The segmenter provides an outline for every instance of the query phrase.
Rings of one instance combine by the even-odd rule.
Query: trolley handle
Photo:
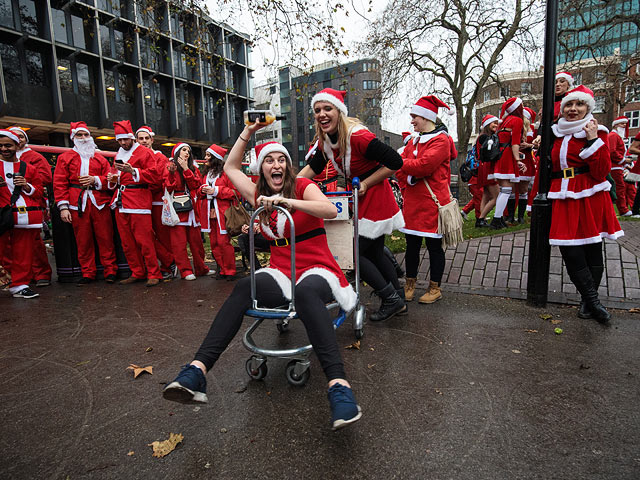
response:
[[[252,303],[252,309],[259,310],[257,303],[256,292],[255,267],[255,248],[254,231],[253,226],[258,215],[265,210],[265,206],[261,206],[253,212],[250,221],[249,235],[250,261],[251,295]],[[285,214],[290,226],[290,236],[289,243],[291,247],[291,299],[289,303],[289,312],[295,312],[295,289],[296,279],[295,256],[295,226],[291,215],[288,210],[275,204],[274,209]]]
[[[352,180],[352,185],[355,190],[361,189],[360,188],[360,181],[359,177],[354,177]]]

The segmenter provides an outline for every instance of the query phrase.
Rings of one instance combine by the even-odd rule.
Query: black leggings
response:
[[[579,271],[585,268],[603,267],[604,263],[603,264],[602,242],[584,245],[570,246],[561,246],[559,247],[568,272],[571,273]]]
[[[637,190],[634,201],[632,207],[632,215],[636,215],[640,214],[640,183],[639,181],[636,185]]]
[[[445,254],[441,244],[441,238],[424,237],[410,234],[405,234],[406,242],[406,251],[405,255],[406,273],[407,278],[416,278],[420,262],[420,249],[422,245],[423,238],[429,253],[430,269],[430,275],[431,281],[439,283],[441,282],[445,266]]]
[[[382,235],[374,239],[370,239],[359,235],[360,260],[361,278],[367,283],[376,291],[382,290],[387,284],[391,283],[395,289],[399,289],[400,287],[396,271],[394,266],[390,259],[384,254],[384,244],[385,236]]]
[[[309,339],[320,362],[328,381],[339,378],[346,378],[343,364],[337,342],[331,317],[325,306],[333,297],[330,287],[325,279],[317,275],[310,275],[297,284],[295,290],[296,310],[306,329]],[[250,276],[239,280],[230,296],[221,307],[194,359],[203,363],[209,371],[240,329],[245,311],[251,307],[251,297]],[[277,307],[288,303],[276,281],[270,275],[263,273],[256,276],[256,293],[259,306],[269,308]]]

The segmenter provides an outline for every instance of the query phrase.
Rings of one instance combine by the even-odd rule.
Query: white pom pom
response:
[[[454,115],[455,113],[455,107],[451,107],[448,109],[446,109],[446,113],[449,115]]]

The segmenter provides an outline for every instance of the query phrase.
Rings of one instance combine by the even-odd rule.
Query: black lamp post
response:
[[[539,153],[539,184],[538,193],[533,201],[529,251],[527,291],[527,303],[534,306],[544,307],[547,302],[549,275],[550,255],[549,234],[551,222],[551,202],[548,196],[550,185],[552,134],[551,130],[554,114],[555,88],[555,61],[556,53],[558,10],[558,0],[547,0],[545,34],[544,69],[543,100],[541,143]]]

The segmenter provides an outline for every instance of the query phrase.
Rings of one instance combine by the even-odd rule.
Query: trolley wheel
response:
[[[250,357],[245,364],[246,371],[250,378],[254,380],[260,380],[267,376],[268,369],[266,361],[258,366],[257,368],[253,369],[252,363],[256,357]]]
[[[287,380],[291,385],[299,387],[304,386],[310,378],[310,368],[307,368],[303,373],[299,375],[295,373],[296,365],[300,362],[293,360],[288,363],[286,368],[285,373]]]
[[[356,339],[360,340],[361,339],[363,338],[364,334],[364,330],[361,328],[357,329],[355,329],[354,332]]]
[[[289,324],[288,322],[286,323],[282,322],[284,323],[277,323],[276,325],[279,332],[279,333],[283,334],[282,333],[288,332],[289,328]]]

